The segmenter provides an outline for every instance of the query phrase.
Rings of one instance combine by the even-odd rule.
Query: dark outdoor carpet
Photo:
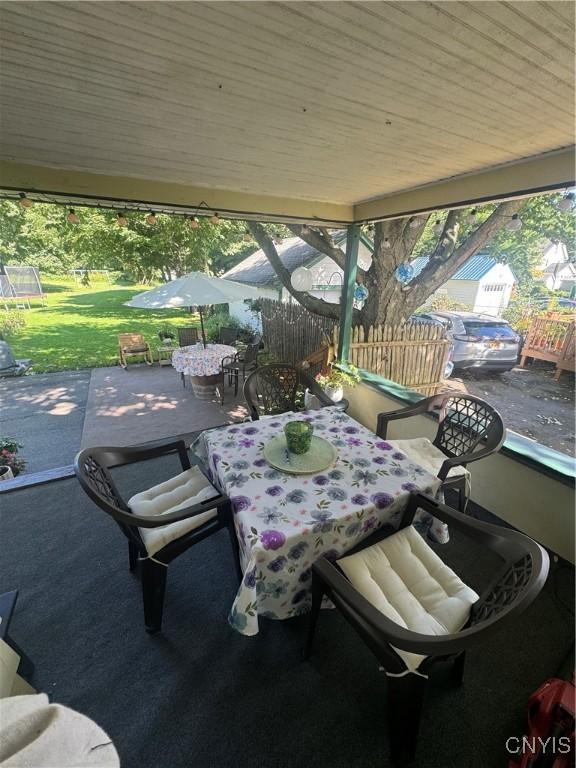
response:
[[[323,611],[313,659],[305,664],[298,659],[306,621],[263,622],[260,635],[251,639],[235,633],[225,621],[236,590],[228,540],[225,531],[198,545],[170,566],[163,635],[151,637],[144,633],[139,581],[127,571],[127,547],[118,527],[86,498],[74,478],[3,495],[0,528],[1,590],[21,590],[12,626],[14,637],[36,662],[35,686],[58,701],[94,718],[112,737],[125,768],[312,768],[316,766],[381,768],[390,764],[386,731],[386,687],[376,661],[336,611]],[[512,627],[468,654],[465,682],[461,688],[450,687],[444,679],[431,688],[420,736],[418,764],[421,768],[501,768],[506,765],[505,740],[523,732],[527,696],[559,668],[572,643],[572,619],[566,606],[573,605],[572,569],[562,565],[536,602]],[[463,577],[476,587],[488,581],[494,563],[456,535],[443,552]],[[120,470],[124,486],[137,489],[166,478],[176,470],[176,458],[169,458]]]

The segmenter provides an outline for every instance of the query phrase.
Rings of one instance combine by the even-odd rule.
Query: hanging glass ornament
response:
[[[361,284],[357,284],[355,288],[354,295],[354,299],[359,303],[363,302],[368,298],[369,292],[365,285]]]
[[[299,267],[291,274],[291,284],[294,289],[300,291],[310,291],[313,286],[313,279],[311,271],[305,267]]]
[[[396,279],[403,285],[408,283],[413,278],[414,274],[414,270],[412,266],[409,262],[405,262],[397,267],[394,274]]]

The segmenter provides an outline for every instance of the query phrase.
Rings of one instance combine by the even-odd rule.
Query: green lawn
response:
[[[40,302],[34,302],[31,310],[23,310],[22,314],[26,320],[26,326],[7,337],[16,358],[31,358],[34,372],[44,372],[112,365],[117,363],[117,334],[123,332],[142,332],[154,351],[160,343],[157,332],[167,326],[199,325],[199,317],[180,310],[145,311],[122,306],[133,296],[147,288],[143,286],[110,285],[103,283],[96,283],[87,288],[70,280],[59,278],[44,278],[43,287],[47,295],[47,306],[41,306]]]

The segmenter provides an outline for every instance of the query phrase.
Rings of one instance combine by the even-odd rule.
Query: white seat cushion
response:
[[[413,526],[409,526],[388,537],[380,542],[355,554],[338,560],[338,564],[355,588],[375,607],[393,621],[403,627],[425,635],[443,635],[458,632],[468,621],[472,604],[478,600],[478,595],[471,589],[439,558]],[[395,648],[411,671],[417,669],[425,656]]]
[[[388,443],[411,459],[432,474],[437,475],[441,468],[443,463],[448,457],[427,438],[421,437],[412,439],[398,440],[387,440]],[[464,466],[455,466],[450,469],[448,473],[448,477],[455,477],[462,476],[469,477],[470,473]]]
[[[194,466],[172,478],[149,489],[132,496],[128,502],[128,506],[134,514],[145,516],[160,516],[194,505],[218,495],[218,491],[210,484],[198,467]],[[212,509],[188,519],[155,528],[138,528],[150,557],[173,540],[181,537],[216,516],[216,510]]]

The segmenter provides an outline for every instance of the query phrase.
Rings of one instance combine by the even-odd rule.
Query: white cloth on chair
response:
[[[443,635],[455,633],[462,629],[469,619],[471,606],[478,600],[478,595],[462,581],[431,548],[413,526],[409,526],[356,554],[338,559],[338,565],[358,591],[376,608],[391,620],[400,626],[425,635]],[[395,648],[396,652],[400,655],[410,671],[416,670],[426,656]]]
[[[196,465],[176,476],[147,490],[134,495],[128,500],[128,506],[135,515],[155,517],[168,514],[200,503],[205,500],[218,496],[219,492],[212,486]],[[150,557],[172,541],[185,535],[215,517],[217,513],[214,508],[201,514],[170,524],[153,528],[138,528]]]
[[[427,438],[423,437],[418,438],[395,440],[387,440],[391,445],[406,455],[432,474],[437,475],[441,468],[443,463],[448,457]],[[470,474],[466,467],[460,466],[455,466],[450,469],[447,477],[452,478],[460,476],[465,476],[469,479]]]
[[[4,768],[78,768],[85,766],[96,768],[119,768],[120,761],[112,741],[100,727],[88,717],[64,706],[50,703],[46,694],[7,697],[0,700],[0,765]]]

